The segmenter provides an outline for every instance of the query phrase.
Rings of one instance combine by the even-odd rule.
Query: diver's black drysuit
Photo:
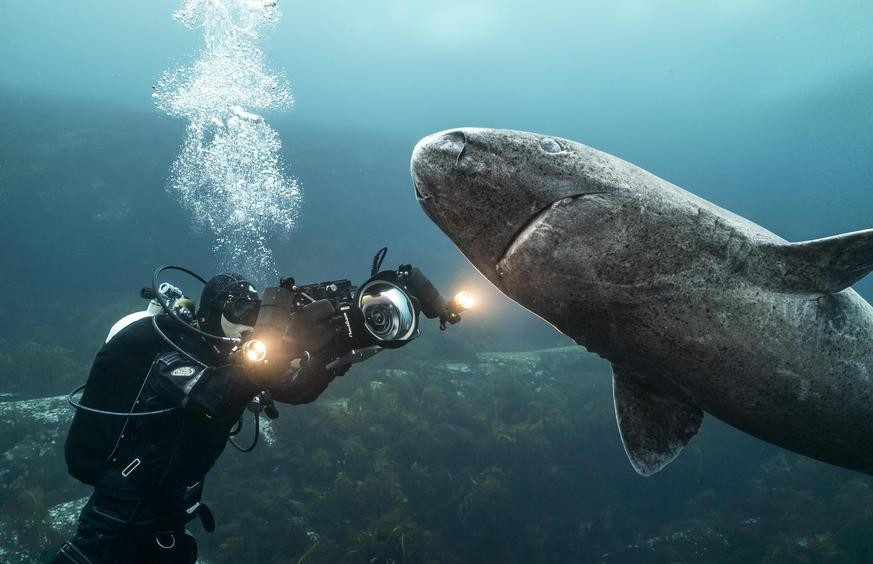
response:
[[[193,563],[196,559],[196,542],[185,530],[185,524],[199,515],[207,531],[215,527],[209,510],[199,502],[203,479],[224,449],[229,433],[258,389],[241,368],[228,362],[228,351],[185,329],[166,315],[142,319],[125,327],[100,349],[92,366],[81,402],[86,407],[113,412],[141,412],[167,411],[159,414],[124,417],[79,410],[75,414],[64,449],[70,474],[96,489],[80,515],[77,534],[55,554],[52,563],[102,564],[107,563]],[[288,403],[306,403],[315,400],[337,374],[311,368],[271,390],[276,400]],[[200,363],[176,351],[156,332],[152,322],[157,322],[166,336]]]

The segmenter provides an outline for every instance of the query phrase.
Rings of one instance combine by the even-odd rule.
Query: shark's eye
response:
[[[550,153],[560,153],[563,149],[559,143],[553,139],[549,138],[543,138],[540,143],[541,147],[545,152]]]

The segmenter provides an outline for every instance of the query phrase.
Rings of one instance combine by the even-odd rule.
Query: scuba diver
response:
[[[253,284],[238,274],[220,274],[207,281],[182,267],[166,266],[155,270],[151,289],[145,287],[140,295],[151,300],[147,310],[128,315],[113,326],[95,359],[86,383],[68,396],[76,410],[64,448],[70,475],[95,489],[79,516],[77,532],[52,558],[49,564],[193,564],[197,557],[197,543],[184,526],[198,517],[208,532],[215,530],[213,515],[201,499],[203,480],[229,442],[245,453],[257,444],[260,412],[273,419],[278,416],[272,400],[290,404],[306,404],[317,399],[335,377],[384,349],[402,347],[419,335],[419,317],[439,318],[441,329],[460,320],[460,312],[472,306],[472,297],[463,291],[447,302],[419,269],[403,264],[396,270],[379,270],[388,248],[381,249],[374,258],[370,278],[357,288],[348,279],[298,286],[292,278],[284,278],[260,297]],[[158,284],[158,276],[165,270],[179,270],[205,283],[198,308],[171,284]],[[255,414],[255,438],[247,449],[239,446],[232,437],[240,431],[246,408]],[[80,402],[72,397],[84,388]]]
[[[254,397],[272,408],[268,395],[257,393],[266,389],[276,400],[294,405],[314,401],[337,375],[344,373],[349,364],[330,370],[311,361],[282,378],[278,368],[260,363],[236,362],[232,343],[255,326],[260,301],[253,285],[239,274],[220,274],[207,281],[192,325],[209,334],[226,338],[218,341],[188,330],[166,314],[141,316],[121,329],[115,326],[94,361],[65,444],[65,455],[71,475],[96,489],[79,516],[77,533],[54,554],[52,564],[155,563],[186,564],[196,562],[197,548],[194,538],[184,529],[187,522],[199,517],[208,532],[215,528],[210,509],[200,502],[203,480],[224,449],[231,432]],[[325,321],[334,311],[321,300],[301,309],[294,317],[292,330],[303,337],[302,347],[314,353],[329,343],[336,333]]]

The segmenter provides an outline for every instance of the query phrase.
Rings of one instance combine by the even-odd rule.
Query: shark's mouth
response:
[[[419,183],[417,179],[413,179],[413,184],[417,200],[421,203],[430,199],[433,197],[432,195],[423,193],[419,187]]]

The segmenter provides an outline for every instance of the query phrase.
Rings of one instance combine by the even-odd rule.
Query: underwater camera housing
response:
[[[283,278],[277,287],[264,289],[255,330],[244,337],[241,347],[246,357],[252,361],[288,362],[315,352],[328,369],[365,360],[383,349],[401,347],[418,337],[419,301],[404,284],[406,276],[402,271],[385,271],[373,276],[359,287],[354,286],[350,280],[337,280],[297,286],[292,278]],[[306,351],[306,345],[313,345],[313,323],[325,323],[329,324],[331,339],[319,350]]]
[[[446,322],[455,323],[460,320],[459,312],[450,308],[421,271],[409,265],[401,265],[398,269],[376,272],[360,286],[355,286],[347,279],[298,286],[293,278],[282,278],[278,287],[268,288],[264,291],[254,331],[244,336],[241,348],[245,357],[253,363],[266,360],[284,362],[316,352],[328,370],[364,360],[387,348],[400,348],[419,336],[419,319],[422,312],[428,318],[440,317],[443,328]],[[311,342],[307,334],[310,327],[308,318],[324,319],[326,312],[333,336],[323,349],[316,351],[304,351],[302,343]],[[372,270],[377,271],[381,260],[378,254]]]
[[[162,310],[188,330],[203,337],[231,344],[246,362],[266,362],[275,366],[293,369],[295,360],[306,361],[314,354],[326,369],[331,370],[362,361],[387,348],[400,348],[419,336],[419,318],[422,313],[428,318],[440,318],[440,329],[460,321],[460,313],[473,305],[471,296],[463,291],[447,303],[422,272],[408,264],[402,265],[395,270],[379,270],[388,249],[382,247],[373,260],[370,279],[356,287],[347,279],[298,286],[292,277],[281,278],[278,286],[266,288],[259,304],[254,328],[239,338],[211,334],[197,328],[193,320],[177,307],[175,295],[165,295],[158,276],[167,269],[183,272],[206,284],[206,280],[187,268],[176,266],[164,266],[157,268],[152,277],[152,290],[147,297],[156,299]],[[161,333],[159,326],[153,324],[166,342],[182,354],[189,356]]]

